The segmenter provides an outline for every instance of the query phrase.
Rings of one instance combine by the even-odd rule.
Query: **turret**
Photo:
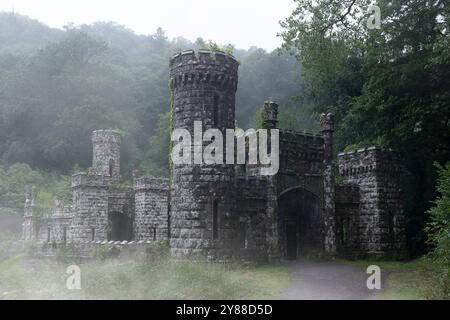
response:
[[[172,188],[170,220],[171,249],[174,256],[201,255],[211,259],[226,258],[231,255],[237,239],[236,234],[235,199],[234,176],[234,164],[205,164],[174,164],[172,168]],[[173,101],[173,129],[187,129],[195,141],[191,153],[199,147],[209,145],[212,141],[198,141],[194,135],[194,121],[202,121],[202,131],[212,128],[218,129],[225,136],[225,129],[234,129],[235,123],[235,94],[237,87],[238,63],[234,57],[225,53],[200,50],[199,52],[187,51],[178,54],[171,59],[170,66],[170,78]]]
[[[93,156],[92,173],[98,175],[111,177],[112,180],[120,180],[120,156],[121,136],[120,132],[113,130],[98,130],[93,132],[92,136],[93,152]]]
[[[266,129],[274,129],[277,127],[278,119],[278,104],[272,101],[266,101],[264,105],[263,112],[263,127]]]

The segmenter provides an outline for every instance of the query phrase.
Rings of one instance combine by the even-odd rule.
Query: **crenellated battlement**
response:
[[[106,129],[104,130],[97,130],[93,131],[92,136],[92,141],[99,143],[115,143],[120,144],[121,142],[122,137],[121,133],[117,130],[110,129]]]
[[[323,149],[324,139],[322,134],[314,133],[302,132],[298,132],[290,130],[280,129],[280,157],[286,159],[292,159],[310,161],[316,161],[323,162],[324,153]]]
[[[85,187],[105,187],[109,186],[111,182],[111,178],[107,176],[89,174],[85,172],[80,172],[73,175],[72,176],[72,188]]]
[[[170,76],[171,82],[174,88],[185,86],[195,86],[210,85],[220,90],[232,90],[236,91],[238,78],[237,76],[238,62],[234,57],[226,53],[201,50],[197,52],[190,50],[176,55],[172,58],[170,65]]]
[[[180,64],[189,63],[195,64],[201,62],[207,62],[205,63],[211,62],[228,63],[233,64],[238,62],[234,56],[226,53],[222,51],[214,51],[201,49],[196,52],[193,50],[187,50],[176,54],[171,58],[170,63],[170,68],[175,67]]]
[[[363,255],[382,256],[400,256],[404,254],[405,243],[403,198],[401,177],[403,169],[398,154],[390,150],[384,150],[374,146],[349,152],[338,154],[339,171],[345,184],[355,185],[359,187],[360,202],[358,208],[358,219],[355,223],[358,229],[354,231],[360,241],[358,249],[352,248],[353,253],[360,249]],[[352,192],[340,189],[340,196],[346,196]],[[345,205],[346,212],[354,210]],[[340,215],[343,217],[348,213],[341,212]]]
[[[383,150],[374,146],[363,148],[349,152],[343,152],[338,154],[339,172],[343,177],[365,175],[379,173],[399,173],[402,169],[400,165],[398,154],[390,150]]]
[[[168,191],[169,189],[169,179],[165,178],[146,177],[143,177],[135,179],[134,185],[134,189],[135,191],[156,190],[163,190]]]

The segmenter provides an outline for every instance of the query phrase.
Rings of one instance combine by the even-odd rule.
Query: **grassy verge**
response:
[[[0,298],[5,299],[252,299],[269,298],[288,283],[288,269],[282,265],[244,266],[225,267],[221,265],[190,262],[175,262],[169,259],[162,259],[157,262],[109,260],[77,263],[81,269],[81,290],[67,290],[66,285],[66,280],[68,276],[65,272],[67,267],[71,263],[52,260],[31,260],[22,256],[15,256],[0,262]]]
[[[363,270],[372,264],[380,266],[382,274],[383,282],[384,287],[380,294],[380,298],[385,299],[449,299],[450,297],[446,291],[445,284],[449,276],[447,267],[440,265],[425,257],[408,262],[375,260],[373,261],[353,261],[343,260],[343,262],[364,268]]]

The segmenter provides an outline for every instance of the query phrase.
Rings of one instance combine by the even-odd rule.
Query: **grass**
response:
[[[0,262],[0,298],[5,299],[258,299],[269,298],[288,284],[288,268],[281,265],[241,266],[226,267],[222,265],[193,262],[178,262],[165,258],[155,262],[108,259],[78,263],[81,269],[81,290],[67,290],[66,285],[66,280],[68,276],[65,272],[67,267],[71,263],[45,259],[32,260],[23,256],[15,256]]]
[[[0,242],[0,282],[0,299],[216,299],[220,300],[231,299],[277,299],[281,292],[289,286],[291,269],[287,265],[280,263],[244,265],[240,264],[226,265],[189,261],[177,262],[164,256],[152,261],[110,258],[99,253],[99,259],[86,261],[67,261],[64,255],[55,259],[33,259],[24,255],[11,255],[7,249],[11,247],[9,242]],[[426,258],[407,262],[374,260],[351,261],[338,259],[330,261],[320,261],[324,263],[343,263],[353,265],[365,273],[367,266],[374,264],[380,266],[382,275],[382,288],[378,297],[382,299],[448,299],[449,274],[447,269]],[[67,277],[66,268],[73,263],[81,267],[81,290],[67,290],[66,285]]]
[[[449,281],[448,265],[447,267],[438,264],[426,257],[423,257],[415,260],[404,262],[398,261],[368,260],[354,261],[342,260],[342,262],[364,268],[363,271],[370,265],[378,265],[381,269],[383,288],[380,294],[380,299],[391,299],[406,300],[413,299],[417,300],[426,299],[450,299],[449,293],[444,284]]]

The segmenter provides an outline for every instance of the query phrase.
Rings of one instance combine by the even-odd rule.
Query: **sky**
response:
[[[150,0],[0,0],[0,11],[13,11],[28,16],[52,27],[61,28],[69,23],[80,24],[89,24],[96,21],[113,21],[125,26],[138,34],[152,34],[161,26],[169,38],[181,36],[192,41],[199,37],[222,44],[232,43],[237,48],[247,49],[252,46],[257,46],[270,51],[281,45],[281,39],[275,35],[283,30],[279,25],[279,21],[288,17],[295,7],[294,0]]]

